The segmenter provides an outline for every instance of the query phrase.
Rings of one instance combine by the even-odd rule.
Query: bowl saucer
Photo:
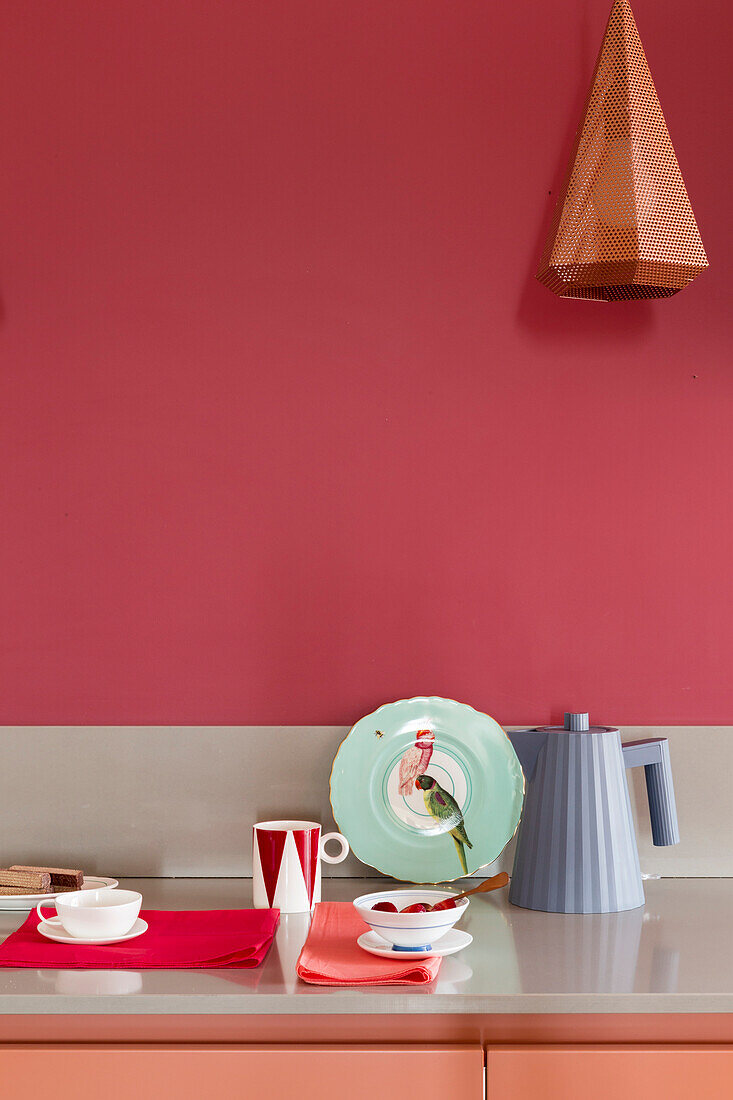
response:
[[[424,946],[413,948],[394,947],[373,931],[366,932],[358,937],[357,944],[364,950],[374,955],[388,958],[418,960],[433,957],[442,957],[454,954],[471,944],[474,938],[468,933],[458,929],[453,929],[440,937],[439,941],[433,946]]]

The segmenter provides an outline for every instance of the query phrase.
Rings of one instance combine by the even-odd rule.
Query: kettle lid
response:
[[[589,731],[589,712],[564,712],[564,729],[572,731]]]
[[[538,727],[538,730],[546,731],[589,732],[597,733],[610,732],[616,732],[616,727],[598,726],[589,726],[589,712],[565,712],[563,726],[546,726]]]

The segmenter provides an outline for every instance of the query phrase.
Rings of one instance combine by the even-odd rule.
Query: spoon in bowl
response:
[[[507,885],[509,881],[509,876],[506,872],[502,872],[484,881],[477,886],[460,894],[451,897],[443,902],[436,903],[429,911],[434,911],[443,908],[453,907],[456,902],[477,893],[484,893],[501,888]]]

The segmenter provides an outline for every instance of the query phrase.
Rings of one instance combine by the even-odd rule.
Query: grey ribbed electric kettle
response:
[[[519,828],[509,900],[520,907],[558,913],[608,913],[637,908],[645,903],[626,773],[628,767],[644,765],[654,845],[670,845],[680,842],[669,751],[668,739],[652,739],[622,744],[618,728],[589,725],[588,714],[566,713],[564,725],[507,732],[524,770],[526,783],[525,801]]]

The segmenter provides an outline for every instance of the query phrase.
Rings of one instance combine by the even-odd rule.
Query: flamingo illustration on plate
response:
[[[398,790],[401,795],[408,796],[412,793],[417,776],[426,771],[432,755],[435,741],[435,733],[429,729],[421,729],[417,731],[415,745],[410,747],[402,756],[399,766],[399,783]]]

